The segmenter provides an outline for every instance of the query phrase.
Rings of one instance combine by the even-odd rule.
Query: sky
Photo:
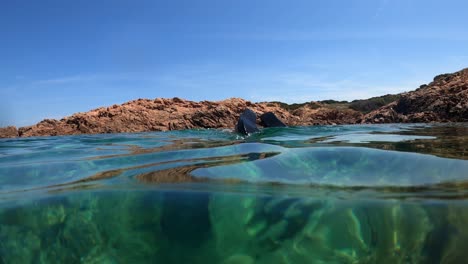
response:
[[[132,0],[63,0],[51,1],[19,0],[15,1],[0,1],[0,126],[13,125],[20,126],[31,125],[45,118],[59,118],[99,107],[122,103],[136,98],[179,97],[191,100],[220,100],[232,97],[239,97],[256,102],[265,101],[279,101],[294,103],[329,99],[342,100],[362,99],[387,94],[413,90],[431,81],[436,74],[458,71],[468,66],[468,0],[433,1],[429,0],[169,0],[136,1]]]

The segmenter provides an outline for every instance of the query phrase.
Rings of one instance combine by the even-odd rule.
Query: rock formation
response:
[[[128,102],[121,105],[115,105],[108,107],[103,107],[83,113],[77,113],[59,120],[46,119],[32,126],[18,128],[18,135],[22,137],[85,134],[157,131],[203,128],[224,128],[233,129],[240,115],[246,108],[250,108],[258,115],[271,111],[288,125],[340,124],[354,123],[362,117],[359,112],[349,109],[342,111],[326,108],[325,106],[314,109],[306,105],[293,111],[289,111],[283,108],[277,103],[254,103],[238,98],[233,98],[217,102],[211,101],[194,102],[178,98],[167,99],[157,98],[153,100],[147,99],[140,99]],[[257,125],[261,121],[257,119]]]
[[[402,122],[406,123],[425,122],[468,122],[468,68],[452,74],[444,74],[436,76],[430,84],[426,85],[422,85],[417,90],[410,92],[401,94],[399,99],[364,116],[362,122],[367,123],[395,123]]]
[[[18,131],[16,127],[12,126],[7,126],[9,127],[0,128],[0,138],[11,138],[18,137]]]
[[[169,99],[157,98],[152,100],[148,99],[141,99],[130,101],[124,104],[98,108],[84,113],[77,113],[59,120],[51,119],[46,119],[34,125],[17,129],[13,127],[0,128],[0,137],[21,137],[109,133],[159,131],[201,128],[234,128],[241,113],[247,108],[252,109],[258,116],[271,111],[288,126],[295,126],[372,123],[419,122],[468,122],[468,68],[455,73],[439,75],[429,85],[423,85],[417,90],[397,95],[387,95],[381,98],[372,98],[368,100],[358,100],[361,105],[375,105],[376,100],[380,101],[395,98],[393,102],[370,112],[353,110],[353,105],[345,101],[340,102],[331,100],[289,105],[279,102],[267,102],[255,103],[237,98],[233,98],[221,101],[206,101],[196,102],[175,98]],[[261,121],[257,118],[257,124],[261,125]]]
[[[259,131],[256,125],[256,120],[257,118],[255,112],[247,108],[244,111],[240,116],[236,125],[236,132],[241,133],[239,134],[247,135],[250,133],[258,132]]]

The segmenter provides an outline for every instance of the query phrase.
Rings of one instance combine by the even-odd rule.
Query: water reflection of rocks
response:
[[[440,126],[434,125],[416,129],[399,131],[394,133],[389,132],[383,133],[372,133],[376,135],[425,136],[436,137],[432,139],[418,139],[406,141],[394,142],[380,142],[374,141],[363,143],[333,142],[333,145],[342,146],[357,146],[374,148],[388,150],[410,152],[435,155],[440,157],[460,159],[468,159],[468,125],[461,123],[463,124],[456,124]],[[322,138],[315,138],[309,141],[308,144],[317,144],[322,145],[322,142],[331,138],[329,137],[324,137]]]
[[[185,139],[176,139],[165,142],[168,143],[158,147],[145,148],[138,146],[134,145],[118,144],[112,144],[112,146],[122,146],[126,148],[129,152],[122,154],[99,156],[91,158],[91,160],[105,159],[119,157],[125,157],[143,154],[156,153],[161,152],[181,150],[210,148],[217,147],[228,146],[238,144],[243,142],[239,140],[235,141],[228,141],[224,140],[222,141],[214,140],[210,140],[192,139],[189,138]]]
[[[268,158],[280,154],[273,152],[268,153],[250,153],[242,155],[235,155],[220,157],[199,158],[193,159],[177,160],[165,162],[147,164],[140,166],[135,166],[121,169],[102,172],[72,183],[77,183],[101,180],[115,177],[126,171],[163,165],[172,164],[177,165],[181,163],[194,163],[190,165],[172,167],[168,169],[154,170],[149,172],[136,175],[135,178],[141,182],[148,183],[173,183],[206,181],[207,179],[194,177],[191,173],[194,169],[226,165]]]

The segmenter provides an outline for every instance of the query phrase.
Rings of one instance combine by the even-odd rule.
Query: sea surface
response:
[[[269,128],[245,137],[226,130],[194,130],[147,133],[43,137],[0,140],[0,263],[204,263],[237,264],[266,263],[465,263],[468,259],[468,124],[391,124],[387,125],[364,125]]]

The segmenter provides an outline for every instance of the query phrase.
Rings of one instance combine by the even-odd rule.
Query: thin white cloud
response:
[[[129,73],[107,74],[80,74],[67,76],[57,77],[52,78],[33,81],[32,80],[32,84],[37,85],[43,85],[64,84],[76,83],[91,82],[111,81],[122,80],[130,80],[135,79],[139,76],[134,74]]]
[[[350,101],[360,99],[364,99],[389,94],[394,94],[413,90],[419,86],[405,84],[393,86],[367,86],[364,84],[357,84],[351,87],[341,86],[337,83],[332,82],[324,85],[330,89],[319,87],[308,89],[284,89],[283,93],[279,93],[274,91],[267,94],[263,93],[257,93],[253,92],[249,97],[250,100],[257,101],[280,101],[288,103],[299,103],[311,101],[317,101],[330,99],[337,100],[343,100]]]
[[[167,87],[195,89],[200,91],[200,97],[206,97],[215,94],[218,99],[222,93],[226,97],[240,97],[255,101],[280,101],[292,103],[330,99],[343,100],[365,99],[371,97],[413,90],[423,83],[420,79],[388,82],[384,80],[369,80],[363,78],[374,73],[362,73],[340,79],[320,72],[314,73],[308,73],[293,71],[268,71],[256,70],[230,71],[213,69],[204,74],[174,73],[163,76],[156,80],[158,87]]]
[[[131,86],[135,96],[143,96],[155,93],[148,93],[148,89],[159,90],[158,95],[169,97],[178,96],[193,100],[216,100],[231,97],[240,97],[256,101],[281,101],[291,103],[296,103],[329,99],[340,100],[346,100],[365,99],[370,97],[402,92],[416,89],[420,84],[425,83],[421,79],[401,80],[403,81],[379,79],[374,76],[380,76],[378,72],[353,73],[353,75],[340,74],[330,75],[330,70],[312,70],[308,68],[301,71],[293,69],[301,66],[282,69],[247,69],[247,68],[232,70],[228,68],[219,66],[214,67],[201,65],[191,66],[187,65],[178,69],[171,69],[162,73],[151,72],[134,74],[107,74],[83,75],[78,74],[73,76],[43,80],[35,82],[43,85],[72,83],[79,82],[90,82],[96,87],[104,80],[113,80],[126,79]],[[140,82],[138,87],[142,89],[135,88],[135,82]]]
[[[379,17],[382,12],[383,14],[383,12],[387,5],[389,1],[390,0],[381,0],[379,3],[379,5],[374,15],[374,18],[378,18]]]
[[[281,74],[272,76],[268,83],[271,86],[267,89],[253,89],[248,97],[255,101],[281,101],[291,103],[295,103],[330,99],[339,100],[345,100],[366,99],[371,97],[404,92],[416,89],[419,85],[423,83],[421,80],[406,80],[399,82],[386,83],[382,81],[379,83],[372,81],[361,80],[362,75],[358,75],[352,78],[337,79],[323,78],[317,77],[312,74],[299,73],[295,73]]]
[[[332,41],[361,40],[366,41],[370,40],[389,39],[412,40],[439,40],[464,41],[468,40],[467,30],[461,26],[448,28],[444,27],[416,27],[412,26],[404,27],[386,27],[384,28],[370,25],[366,27],[350,28],[311,30],[304,31],[300,30],[282,30],[284,31],[258,30],[257,32],[243,33],[214,34],[205,37],[237,40],[262,41]],[[376,14],[383,12],[377,11]],[[379,9],[383,10],[384,6]]]
[[[48,79],[33,81],[33,84],[39,84],[37,85],[48,84],[58,84],[73,83],[87,81],[95,80],[97,77],[96,75],[87,75],[89,76],[83,75],[78,75],[74,76],[70,76],[60,77]]]

